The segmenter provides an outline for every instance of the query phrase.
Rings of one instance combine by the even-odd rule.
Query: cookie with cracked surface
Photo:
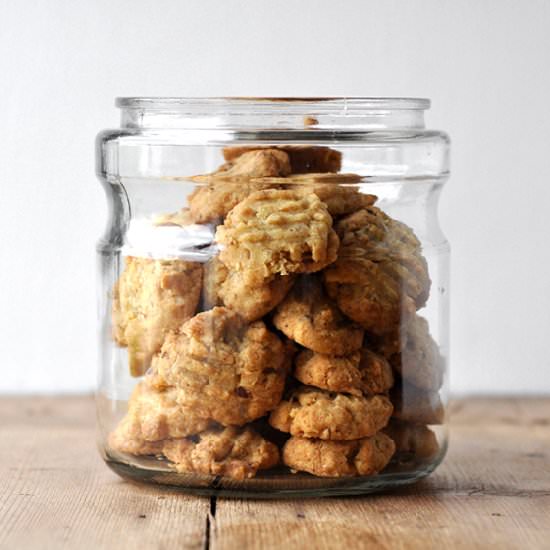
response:
[[[253,477],[260,470],[268,469],[278,464],[279,460],[279,453],[278,448],[248,427],[242,428],[229,427],[222,429],[212,429],[190,438],[166,441],[163,446],[163,455],[173,463],[176,470],[181,473],[193,473],[228,477],[237,480],[242,480]]]
[[[114,288],[112,321],[114,338],[117,344],[128,348],[130,372],[134,376],[140,376],[147,370],[154,354],[159,351],[167,333],[194,315],[200,298],[202,279],[202,264],[177,259],[163,260],[127,256],[125,268]]]
[[[287,154],[290,162],[290,172],[296,174],[322,172],[338,172],[341,167],[341,161],[342,155],[339,151],[323,146],[295,145],[265,146],[253,146],[233,146],[224,148],[223,153],[225,160],[229,162],[233,162],[251,151],[262,151],[268,149],[281,151]]]
[[[276,274],[307,273],[321,270],[336,259],[339,243],[338,237],[332,228],[332,219],[325,204],[313,193],[305,194],[299,190],[265,190],[253,193],[243,200],[228,214],[223,225],[218,226],[216,233],[216,241],[222,245],[220,259],[230,270],[239,271],[249,284],[258,284]]]
[[[442,424],[445,416],[445,411],[439,393],[422,390],[412,385],[406,383],[402,383],[394,386],[390,392],[390,398],[393,404],[394,408],[392,416],[397,419],[415,424],[433,425]]]
[[[329,300],[324,291],[320,278],[313,276],[301,276],[284,300],[277,306],[273,319],[274,325],[290,339],[311,350],[328,355],[347,355],[361,349],[364,332],[360,326],[343,315],[333,302]]]
[[[276,307],[284,298],[294,283],[295,278],[291,275],[275,275],[258,284],[249,284],[239,271],[231,271],[216,257],[205,265],[203,292],[203,309],[209,309],[217,305],[222,305],[236,312],[249,322],[258,320]]]
[[[276,335],[269,331],[261,320],[248,323],[235,312],[223,307],[216,307],[211,310],[198,314],[182,325],[179,331],[168,334],[159,354],[155,356],[152,365],[154,383],[158,386],[165,384],[179,389],[177,396],[179,404],[192,408],[197,417],[215,420],[223,425],[242,425],[264,415],[276,406],[281,398],[290,361],[287,348]]]
[[[400,454],[402,459],[412,457],[419,461],[429,460],[437,456],[440,450],[439,444],[435,433],[425,425],[412,424],[392,419],[383,431],[387,435],[393,440],[396,446],[396,453]]]
[[[387,392],[393,384],[393,376],[391,368],[387,360],[367,349],[363,348],[359,351],[347,356],[333,356],[320,354],[307,350],[302,351],[296,358],[295,363],[294,376],[303,383],[333,392],[349,393],[353,395],[374,394],[382,394]]]
[[[395,445],[392,439],[380,431],[371,437],[350,441],[328,441],[291,437],[283,448],[283,463],[295,471],[304,471],[320,477],[368,476],[376,474],[384,469],[389,462],[395,450]]]
[[[141,381],[134,390],[128,403],[128,412],[110,436],[110,446],[116,450],[133,454],[158,454],[161,448],[155,443],[168,438],[180,438],[203,431],[212,426],[212,422],[196,416],[193,410],[179,404],[177,398],[178,390],[170,388],[160,391],[149,386],[146,381]],[[152,448],[156,452],[151,452]]]
[[[278,430],[289,433],[294,436],[330,440],[351,440],[371,436],[386,426],[392,413],[392,405],[387,397],[380,395],[367,397],[334,393],[310,387],[302,387],[292,392],[288,400],[283,400],[272,412],[269,419],[270,424]]]

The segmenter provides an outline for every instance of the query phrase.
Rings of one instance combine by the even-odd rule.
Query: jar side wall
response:
[[[404,265],[407,273],[397,275],[402,316],[410,304],[407,294],[424,292],[415,288],[425,260],[432,285],[425,304],[421,297],[406,322],[400,318],[397,335],[403,347],[409,340],[418,342],[397,358],[386,355],[396,381],[389,395],[397,411],[387,428],[401,447],[390,464],[380,475],[345,478],[292,474],[283,466],[238,482],[204,474],[177,472],[158,448],[165,439],[197,442],[180,431],[157,432],[167,421],[148,423],[147,454],[122,452],[111,439],[132,406],[132,393],[155,375],[155,370],[147,372],[152,357],[159,357],[163,343],[147,316],[162,319],[173,305],[162,300],[165,289],[186,294],[177,315],[193,286],[195,267],[205,276],[205,269],[221,252],[214,235],[228,212],[217,218],[194,219],[189,226],[185,209],[197,195],[217,189],[208,174],[225,161],[220,145],[176,144],[164,135],[165,145],[140,135],[127,142],[125,136],[101,142],[101,159],[98,168],[111,211],[106,231],[98,246],[100,341],[101,350],[98,407],[101,452],[109,465],[121,475],[135,479],[147,479],[204,493],[253,496],[286,496],[328,494],[359,494],[411,482],[431,472],[442,459],[448,443],[444,416],[447,403],[448,357],[448,246],[437,219],[437,199],[447,175],[448,157],[445,141],[415,144],[396,142],[392,145],[338,146],[344,158],[340,171],[330,189],[354,200],[372,193],[378,196],[377,205],[389,216],[414,230],[414,238],[403,228],[406,244],[418,239],[424,261],[414,252]],[[114,335],[120,329],[117,309],[124,300],[130,310],[142,297],[145,301],[132,311],[131,321],[148,321],[122,337]],[[324,271],[330,264],[320,269],[321,274],[303,273],[297,277],[304,281],[304,296],[328,293]],[[353,211],[344,213],[324,194],[327,183],[321,183],[318,197],[332,208],[331,223],[339,232],[343,222]],[[313,184],[306,179],[286,177],[269,182],[281,193]],[[411,176],[406,167],[417,157],[438,157],[431,167],[433,174],[426,177],[427,165],[422,161],[424,175]],[[288,336],[274,321],[280,302],[259,317],[262,323],[279,338]],[[200,287],[190,316],[211,312],[213,303],[205,299],[206,286]],[[382,355],[380,341],[386,334],[369,333],[368,329],[361,344]],[[419,378],[419,359],[429,353],[433,360],[430,369]],[[123,277],[130,280],[132,295],[117,296]],[[207,209],[214,206],[232,210],[227,204],[215,202],[215,194],[201,204]],[[187,422],[203,405],[195,399],[182,422]],[[205,364],[218,354],[214,344],[206,345]],[[251,182],[240,179],[232,190],[245,188]],[[151,358],[143,360],[143,347],[151,347]],[[265,416],[256,421],[264,429],[270,429]],[[294,280],[280,300],[284,301],[296,284]],[[309,348],[300,341],[293,346],[302,352]],[[245,398],[247,391],[236,389],[238,398]],[[202,327],[208,331],[215,325],[211,320]],[[162,399],[168,399],[167,387],[162,386]],[[226,400],[235,399],[235,393],[227,392]],[[247,198],[249,191],[237,200],[236,205]],[[343,308],[333,293],[329,298]],[[232,193],[224,195],[226,201],[233,200]],[[216,422],[223,424],[225,417],[216,417]],[[351,316],[344,323],[358,322]],[[169,329],[177,332],[182,323]],[[140,353],[138,363],[131,356]],[[414,330],[409,327],[412,314]]]

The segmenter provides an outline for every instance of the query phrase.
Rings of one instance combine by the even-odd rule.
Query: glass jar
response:
[[[449,174],[449,138],[442,132],[424,129],[424,112],[430,105],[426,99],[308,98],[120,98],[121,128],[100,132],[97,141],[97,172],[108,197],[109,215],[106,231],[98,246],[100,347],[98,406],[101,452],[108,465],[123,477],[184,488],[192,493],[262,497],[362,494],[412,482],[432,472],[445,455],[448,354],[449,247],[437,220],[439,193]]]

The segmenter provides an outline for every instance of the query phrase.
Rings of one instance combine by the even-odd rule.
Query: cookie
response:
[[[344,316],[335,305],[328,298],[324,292],[320,279],[314,276],[301,276],[284,300],[277,306],[273,319],[274,325],[290,339],[311,350],[328,355],[347,355],[361,349],[364,332],[361,327]]]
[[[440,389],[443,383],[444,371],[444,360],[440,353],[438,345],[430,334],[427,320],[416,314],[408,325],[380,338],[370,338],[370,345],[378,352],[387,357],[394,370],[408,383],[427,391],[436,391]]]
[[[291,393],[290,398],[281,402],[271,414],[269,420],[270,424],[278,430],[300,437],[333,440],[346,440],[357,439],[373,435],[386,425],[392,413],[392,405],[387,397],[379,395],[367,397],[333,393],[310,387],[302,387]]]
[[[221,246],[220,259],[230,270],[239,271],[249,284],[257,284],[276,274],[307,273],[321,270],[336,259],[339,243],[338,238],[332,227],[332,219],[325,206],[315,194],[305,194],[298,190],[267,190],[254,192],[237,205],[227,216],[223,225],[217,227],[216,240]]]
[[[313,386],[333,392],[348,393],[353,395],[374,394],[382,394],[388,391],[393,384],[393,377],[392,370],[386,359],[364,348],[358,352],[342,357],[319,354],[305,349],[296,358],[295,363],[294,376],[304,384]]]
[[[376,474],[385,468],[395,451],[395,445],[391,438],[380,432],[371,437],[350,441],[326,441],[315,439],[308,439],[297,437],[291,437],[283,448],[283,463],[295,471],[304,471],[320,477],[368,476]]]
[[[179,260],[160,260],[127,256],[126,267],[115,286],[113,294],[113,312],[112,316],[114,341],[121,346],[128,348],[130,373],[134,376],[140,376],[147,370],[154,354],[159,351],[166,335],[169,331],[178,327],[195,313],[200,297],[202,278],[202,268],[201,264]]]
[[[210,309],[217,305],[222,305],[236,312],[246,320],[251,322],[259,319],[275,308],[284,298],[294,283],[295,278],[291,275],[275,275],[258,284],[248,284],[239,271],[231,271],[216,257],[205,265],[203,292],[203,309]]]
[[[366,330],[376,335],[382,335],[392,332],[398,325],[408,323],[416,311],[416,303],[404,290],[402,278],[395,275],[396,269],[395,263],[391,259],[374,260],[369,256],[369,252],[360,245],[349,243],[340,247],[337,261],[323,272],[325,287],[329,296],[335,301],[344,314],[358,323]]]
[[[133,454],[158,454],[160,447],[149,444],[170,438],[180,438],[203,431],[212,426],[212,422],[196,416],[193,410],[178,403],[177,398],[178,391],[173,388],[168,388],[163,391],[158,391],[148,385],[145,381],[141,381],[134,390],[128,402],[128,411],[126,415],[110,437],[110,443],[111,447],[122,452],[127,452]],[[155,449],[154,453],[150,452],[151,448]]]
[[[425,425],[411,424],[392,419],[383,431],[387,435],[393,440],[396,446],[396,453],[402,454],[401,459],[405,459],[411,457],[419,461],[423,461],[432,459],[439,454],[440,449],[436,434]]]
[[[251,151],[244,154],[232,162],[224,164],[214,173],[187,178],[204,185],[197,187],[188,197],[188,211],[187,218],[196,223],[202,223],[222,221],[231,209],[253,192],[278,186],[271,182],[262,179],[272,177],[284,177],[290,173],[290,167],[288,155],[282,151],[269,149],[258,151]]]
[[[180,473],[193,473],[228,477],[237,480],[242,480],[253,477],[258,471],[270,468],[278,464],[279,460],[279,451],[274,444],[266,440],[249,428],[228,427],[223,429],[206,431],[191,438],[166,441],[163,446],[163,453],[166,458],[174,463],[175,469]]]
[[[434,425],[443,423],[445,415],[444,407],[438,392],[427,392],[409,384],[404,383],[394,386],[390,392],[390,397],[394,407],[393,417],[397,419],[415,424]]]
[[[294,174],[298,174],[314,172],[338,172],[341,167],[341,161],[342,155],[339,151],[323,146],[295,145],[283,145],[279,146],[266,146],[270,150],[275,150],[283,152],[288,155],[290,166],[290,172]],[[233,162],[251,151],[266,151],[265,146],[256,146],[234,146],[223,148],[223,154],[226,161]]]
[[[280,401],[289,365],[288,350],[276,335],[269,331],[261,320],[249,324],[235,312],[223,307],[216,307],[211,310],[199,314],[183,324],[179,331],[170,333],[167,337],[160,352],[153,360],[152,367],[156,386],[164,384],[178,388],[178,402],[192,409],[198,417],[215,420],[223,425],[242,425],[264,415],[275,407]]]
[[[398,281],[403,288],[403,292],[414,300],[417,308],[423,307],[429,295],[430,281],[426,260],[421,253],[421,245],[418,239],[410,227],[390,217],[377,207],[370,206],[357,211],[342,219],[337,223],[335,228],[342,242],[342,247],[358,248],[362,249],[366,258],[381,264],[387,274]]]

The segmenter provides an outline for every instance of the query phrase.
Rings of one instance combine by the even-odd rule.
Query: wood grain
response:
[[[380,495],[319,500],[269,501],[214,499],[186,496],[173,491],[131,484],[116,477],[102,462],[95,448],[94,411],[92,398],[0,398],[0,548],[6,548],[159,548],[268,549],[272,548],[315,549],[362,548],[401,549],[550,548],[550,398],[528,399],[467,399],[453,403],[451,445],[447,460],[431,477],[410,488]]]

